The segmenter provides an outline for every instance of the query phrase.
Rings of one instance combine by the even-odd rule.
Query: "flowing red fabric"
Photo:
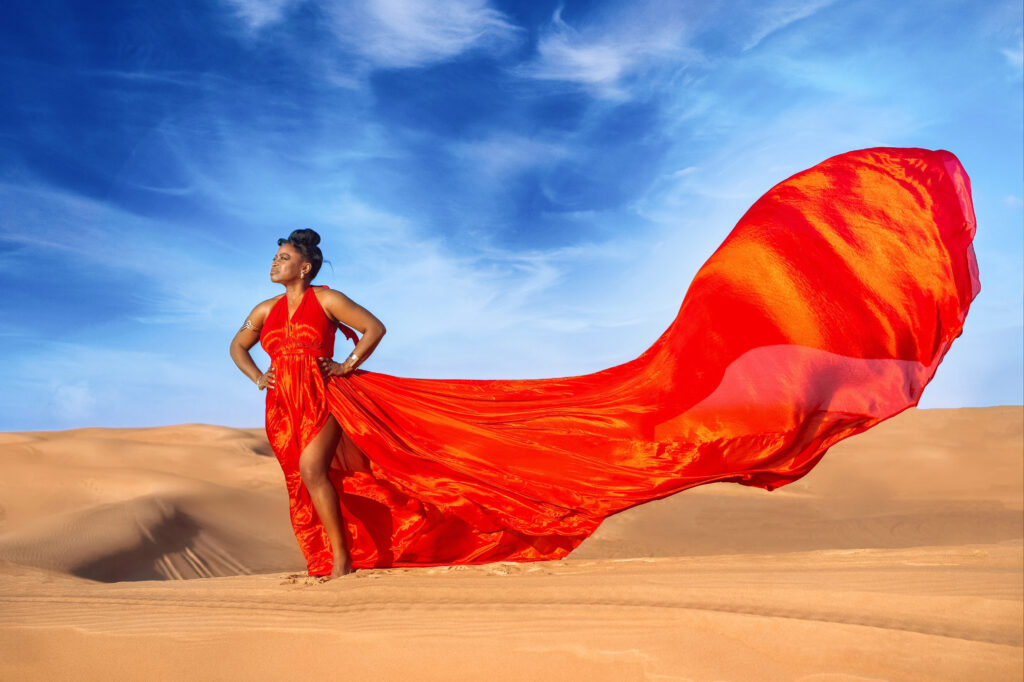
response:
[[[632,361],[589,375],[535,380],[445,380],[404,378],[360,369],[346,377],[322,378],[314,358],[333,355],[335,330],[310,287],[291,320],[283,297],[266,320],[260,339],[275,368],[277,388],[267,393],[266,429],[285,476],[294,531],[313,576],[331,572],[331,545],[298,472],[298,456],[332,413],[345,431],[329,475],[339,494],[348,550],[355,568],[541,560],[564,557],[612,513],[704,483],[730,481],[771,490],[803,477],[832,445],[914,405],[963,325],[970,305],[980,288],[972,241],[976,229],[968,177],[953,153],[918,149],[874,148],[841,154],[779,183],[752,206],[694,278],[674,321],[647,351]]]

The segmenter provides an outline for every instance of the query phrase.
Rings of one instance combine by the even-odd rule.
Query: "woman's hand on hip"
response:
[[[344,363],[340,363],[334,362],[331,358],[321,357],[318,360],[322,372],[325,377],[334,376],[345,376],[351,373],[354,368],[352,364],[348,362]]]
[[[256,381],[257,388],[262,391],[266,388],[274,389],[276,386],[273,365],[267,371],[259,376]]]

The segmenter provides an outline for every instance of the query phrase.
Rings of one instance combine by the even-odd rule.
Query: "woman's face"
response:
[[[274,257],[270,273],[271,281],[277,283],[286,283],[299,278],[300,274],[305,268],[306,263],[299,252],[290,244],[281,244]]]

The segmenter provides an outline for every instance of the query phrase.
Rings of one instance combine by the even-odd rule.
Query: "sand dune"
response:
[[[1024,531],[1024,407],[1011,406],[976,409],[942,410],[911,409],[833,447],[808,476],[771,492],[739,485],[711,484],[629,510],[610,518],[572,555],[576,558],[671,556],[810,550],[822,548],[888,548],[1020,540]]]
[[[163,428],[111,430],[86,429],[46,434],[0,434],[0,457],[8,472],[0,484],[3,519],[0,525],[0,558],[99,581],[210,577],[290,570],[305,566],[288,522],[288,503],[283,491],[283,477],[262,432],[198,425]]]
[[[1024,407],[909,411],[833,448],[807,477],[771,493],[734,484],[711,484],[613,516],[568,559],[556,562],[362,571],[329,583],[308,578],[288,522],[282,475],[261,431],[197,425],[147,429],[84,429],[61,432],[0,434],[0,679],[303,679],[314,675],[363,679],[1020,680],[1024,670]]]

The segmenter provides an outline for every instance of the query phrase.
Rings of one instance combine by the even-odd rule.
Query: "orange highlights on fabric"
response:
[[[267,434],[284,471],[293,526],[311,575],[331,572],[331,546],[298,473],[298,455],[333,413],[345,432],[329,476],[339,492],[349,549],[355,568],[562,558],[598,527],[604,517],[635,505],[713,481],[730,481],[772,490],[804,476],[832,445],[914,405],[962,328],[970,305],[980,288],[972,244],[975,223],[968,176],[951,152],[877,147],[836,156],[777,185],[756,202],[696,275],[672,324],[639,358],[590,375],[536,380],[436,380],[403,378],[363,370],[324,381],[316,365],[317,355],[333,355],[335,330],[310,289],[289,323],[286,305],[277,305],[264,324],[261,341],[276,367],[277,389],[267,392]]]

